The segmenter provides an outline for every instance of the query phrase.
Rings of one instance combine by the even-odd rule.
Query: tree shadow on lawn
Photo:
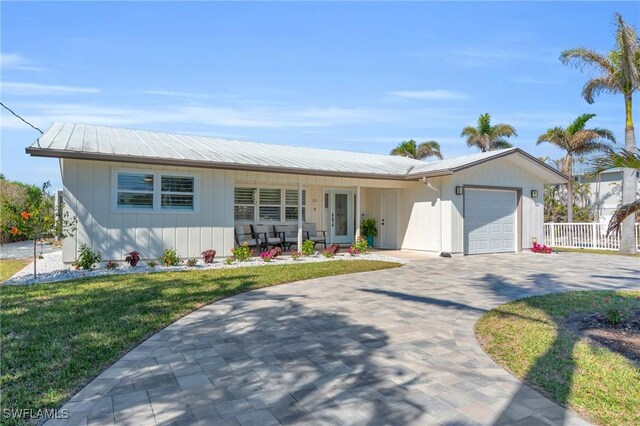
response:
[[[567,285],[557,280],[557,275],[546,273],[530,274],[526,281],[532,284],[527,290],[500,277],[489,273],[480,279],[498,296],[507,295],[510,300],[518,299],[530,307],[541,311],[551,319],[549,325],[557,330],[555,336],[545,352],[533,364],[522,379],[522,383],[496,421],[494,425],[509,425],[527,420],[527,412],[537,411],[555,423],[562,425],[567,419],[567,410],[554,404],[539,406],[530,403],[534,395],[531,389],[526,385],[531,385],[546,396],[566,407],[569,405],[572,394],[572,387],[578,366],[574,353],[577,344],[587,335],[570,329],[564,323],[564,317],[557,317],[555,310],[547,305],[536,303],[536,299],[530,299],[530,297],[573,290],[594,291],[593,285]],[[546,322],[535,318],[531,318],[505,311],[504,316],[524,318],[529,321]],[[632,277],[614,277],[629,281]],[[592,275],[598,278],[611,278],[613,277]],[[617,285],[612,285],[611,291],[617,290]]]

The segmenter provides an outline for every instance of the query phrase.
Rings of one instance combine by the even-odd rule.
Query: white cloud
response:
[[[40,71],[44,69],[33,65],[33,63],[22,55],[16,54],[0,53],[0,68],[8,70],[10,69],[26,71]]]
[[[522,76],[520,77],[516,77],[508,80],[510,81],[518,83],[537,85],[550,85],[561,84],[566,81],[563,79],[548,79],[540,78],[529,76]]]
[[[176,91],[160,90],[145,90],[139,92],[147,95],[157,96],[174,97],[184,98],[205,99],[209,99],[214,98],[209,95],[196,93]]]
[[[97,88],[56,85],[49,85],[34,83],[12,82],[2,82],[1,87],[2,93],[17,96],[33,96],[56,95],[68,95],[79,94],[98,93],[102,91]]]
[[[183,125],[199,125],[221,127],[254,128],[281,128],[324,127],[354,124],[403,120],[403,114],[394,111],[356,108],[326,107],[249,107],[245,108],[212,106],[166,105],[155,108],[125,108],[78,103],[17,104],[25,117],[37,125],[46,126],[55,121],[59,121],[120,126],[139,126],[173,123]],[[15,127],[17,123],[3,120],[2,127]]]
[[[398,97],[410,99],[425,100],[456,100],[469,99],[469,96],[461,93],[443,89],[435,89],[433,90],[411,90],[397,91],[391,92],[391,95]]]

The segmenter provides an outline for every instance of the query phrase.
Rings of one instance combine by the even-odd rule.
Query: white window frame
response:
[[[290,224],[297,223],[297,220],[286,220],[286,207],[296,207],[298,206],[286,205],[286,190],[293,190],[298,191],[297,187],[290,186],[272,185],[235,184],[234,188],[246,188],[251,188],[257,190],[254,194],[254,218],[251,220],[236,220],[234,215],[234,223],[239,224],[263,223],[272,224]],[[278,221],[261,221],[259,210],[260,206],[259,197],[259,192],[261,188],[268,189],[278,189],[281,191],[280,198],[280,205],[278,206],[271,204],[264,204],[264,206],[271,206],[280,207],[280,217]],[[306,201],[306,189],[303,189],[305,199]],[[303,204],[303,209],[306,214],[306,205]],[[234,197],[234,213],[235,211],[235,195]],[[237,204],[240,205],[247,205],[245,204]]]
[[[131,213],[138,214],[142,213],[149,214],[195,214],[199,213],[200,182],[200,173],[165,170],[133,169],[129,168],[112,168],[111,183],[111,212],[121,214]],[[118,207],[117,199],[118,197],[118,173],[146,174],[153,175],[154,180],[153,191],[153,209],[135,208],[124,208]],[[193,193],[174,193],[176,194],[189,195],[193,195],[193,210],[182,209],[161,208],[161,194],[175,194],[172,192],[161,192],[161,182],[162,176],[190,177],[194,179]],[[136,191],[119,191],[122,192],[138,192]],[[148,191],[139,191],[141,192],[148,193]]]

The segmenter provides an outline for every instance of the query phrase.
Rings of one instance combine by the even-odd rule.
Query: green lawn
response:
[[[0,259],[0,283],[8,279],[23,268],[30,263],[30,259]]]
[[[640,253],[633,255],[625,254],[621,254],[617,251],[613,250],[602,250],[592,249],[570,248],[563,248],[553,247],[553,250],[557,252],[564,252],[581,253],[598,254],[613,255],[617,255],[635,257],[640,257]]]
[[[0,286],[2,356],[0,361],[2,408],[54,408],[59,406],[83,385],[148,336],[198,308],[225,297],[254,289],[313,278],[399,267],[398,263],[359,260],[268,266],[249,268],[108,276],[57,283],[28,286]]]
[[[485,314],[476,325],[476,334],[484,349],[496,362],[504,366],[515,375],[556,401],[572,408],[597,424],[614,425],[639,425],[640,419],[640,366],[621,355],[592,343],[562,325],[564,319],[573,312],[595,313],[604,311],[603,297],[620,297],[622,305],[631,310],[640,308],[640,291],[623,291],[619,292],[601,291],[579,291],[528,298],[503,305]]]

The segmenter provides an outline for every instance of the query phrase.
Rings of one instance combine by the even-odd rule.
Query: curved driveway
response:
[[[525,253],[452,258],[428,258],[391,270],[310,280],[246,293],[209,305],[187,316],[151,337],[98,377],[67,403],[72,423],[105,424],[236,424],[247,425],[308,424],[447,424],[584,424],[583,420],[541,396],[505,372],[483,353],[472,334],[475,321],[487,310],[505,302],[528,295],[573,289],[640,288],[640,259],[586,254],[536,255]]]

